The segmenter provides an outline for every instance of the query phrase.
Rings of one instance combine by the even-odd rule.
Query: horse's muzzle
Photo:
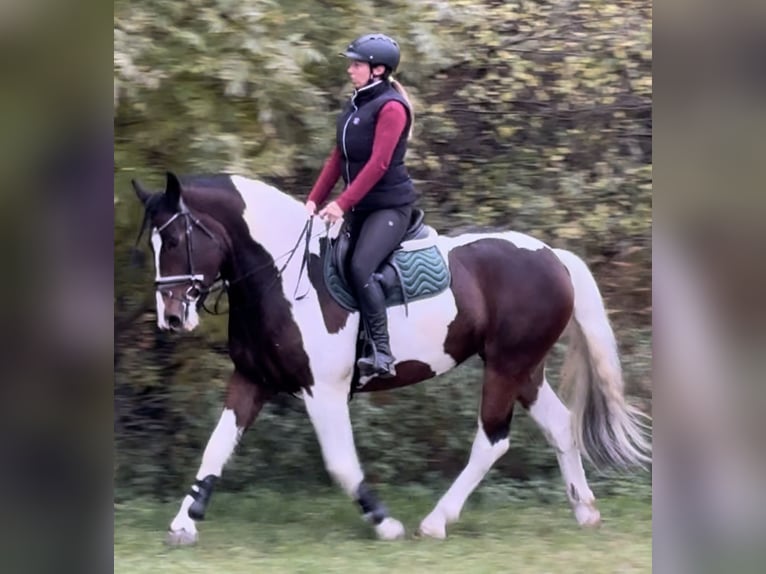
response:
[[[183,327],[183,321],[181,317],[175,314],[165,313],[165,319],[168,326],[171,331],[181,331]]]

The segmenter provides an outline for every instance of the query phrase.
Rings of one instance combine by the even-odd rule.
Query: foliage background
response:
[[[407,87],[415,104],[416,120],[408,161],[430,224],[446,234],[479,227],[513,228],[577,252],[589,263],[600,285],[618,337],[629,393],[647,412],[651,407],[651,373],[652,7],[648,0],[496,1],[232,0],[116,0],[114,21],[115,220],[115,489],[118,499],[138,495],[177,496],[192,477],[220,410],[223,385],[230,368],[225,352],[224,317],[205,317],[200,332],[179,338],[155,331],[150,269],[132,267],[130,255],[142,214],[128,181],[135,176],[159,189],[166,169],[182,172],[236,172],[261,178],[302,199],[308,192],[334,142],[334,117],[350,90],[339,53],[347,41],[376,28],[395,36],[402,45],[402,66],[396,77]],[[474,362],[436,380],[407,389],[353,400],[352,410],[360,456],[372,481],[424,483],[454,477],[466,460],[475,427],[480,377]],[[300,402],[284,397],[265,409],[228,466],[220,488],[234,490],[256,483],[288,487],[327,481],[315,439]],[[512,450],[496,466],[495,476],[532,482],[558,475],[554,453],[520,410],[512,430]]]

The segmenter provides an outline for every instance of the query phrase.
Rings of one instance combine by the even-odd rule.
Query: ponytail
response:
[[[414,126],[414,119],[415,115],[411,100],[406,90],[398,80],[391,78],[390,82],[392,86],[403,98],[407,103],[410,113],[410,129],[408,135],[408,141],[412,137]]]

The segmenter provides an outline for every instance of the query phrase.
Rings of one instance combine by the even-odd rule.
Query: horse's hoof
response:
[[[421,523],[415,535],[420,538],[429,538],[443,540],[447,538],[446,527],[446,523],[443,519],[441,520],[437,517],[430,515],[421,521]]]
[[[170,546],[186,546],[195,545],[198,540],[198,534],[195,530],[191,532],[184,529],[177,530],[169,530],[166,536],[166,544]]]
[[[575,516],[579,525],[584,528],[598,528],[601,523],[601,518],[600,513],[594,505],[590,504],[580,504],[575,509]]]
[[[395,540],[405,538],[405,529],[401,522],[393,518],[387,517],[379,524],[374,527],[377,535],[380,540]]]

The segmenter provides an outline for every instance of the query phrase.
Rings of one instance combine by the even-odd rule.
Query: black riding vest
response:
[[[402,103],[407,111],[407,123],[393,153],[388,169],[374,186],[353,209],[367,210],[408,205],[415,201],[416,195],[413,183],[404,164],[404,159],[407,147],[407,136],[412,122],[409,106],[404,98],[385,80],[380,83],[357,90],[338,117],[337,124],[337,145],[343,156],[344,162],[342,174],[346,186],[353,181],[371,157],[377,116],[382,106],[389,101],[394,100]]]

